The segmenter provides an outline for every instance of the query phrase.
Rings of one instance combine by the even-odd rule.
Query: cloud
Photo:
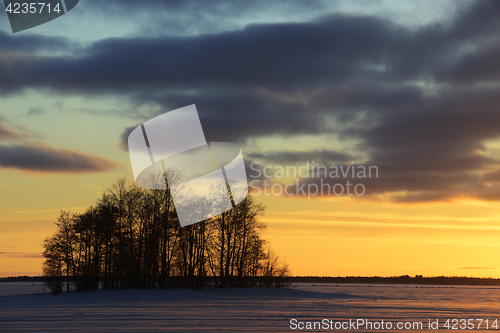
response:
[[[94,43],[75,57],[5,57],[0,63],[0,72],[5,78],[0,85],[0,90],[4,92],[19,91],[28,88],[50,88],[57,91],[76,92],[126,92],[132,89],[153,89],[168,88],[172,89],[195,88],[230,88],[235,87],[249,89],[265,88],[285,91],[317,87],[340,82],[345,78],[361,72],[377,75],[376,71],[359,69],[361,65],[380,62],[390,55],[390,50],[395,48],[411,35],[406,29],[392,25],[381,19],[343,15],[333,15],[314,22],[252,25],[242,30],[217,34],[188,37],[137,38],[109,39]]]
[[[39,134],[25,127],[12,122],[0,116],[0,142],[6,142],[0,145],[0,168],[9,168],[31,172],[56,173],[64,173],[75,174],[97,172],[104,172],[112,170],[118,167],[118,163],[99,156],[95,156],[72,150],[54,148],[39,142],[34,141],[41,138]],[[29,111],[41,111],[36,108]],[[37,114],[40,112],[33,112]]]
[[[104,172],[115,169],[119,164],[102,157],[90,155],[77,151],[62,149],[57,149],[41,144],[37,145],[9,145],[11,146],[0,145],[0,168],[11,168],[31,172],[54,173],[58,173],[79,174],[83,173]]]
[[[30,253],[12,252],[0,252],[0,257],[12,258],[23,259],[39,259],[43,257],[41,253]]]
[[[19,125],[7,120],[0,116],[0,141],[22,142],[26,142],[31,139],[40,139],[41,135],[21,125]]]
[[[285,165],[306,164],[306,162],[318,164],[321,163],[325,164],[327,163],[334,164],[345,163],[352,160],[352,156],[347,154],[329,150],[321,149],[322,150],[302,151],[275,151],[267,153],[254,153],[246,154],[250,159],[262,161],[279,165]]]
[[[448,63],[457,64],[449,55],[457,53],[463,45],[476,41],[483,34],[491,36],[495,30],[473,29],[469,32],[463,32],[464,17],[473,17],[490,12],[496,8],[493,1],[489,6],[475,6],[470,12],[480,12],[473,15],[465,14],[458,17],[450,27],[436,24],[414,31],[381,18],[341,14],[333,14],[310,22],[250,25],[241,30],[187,37],[172,36],[151,38],[142,37],[105,39],[92,44],[71,57],[64,56],[6,57],[0,64],[3,75],[13,80],[3,80],[1,87],[4,92],[30,88],[50,88],[65,92],[105,92],[130,93],[131,89],[166,89],[182,91],[186,88],[193,91],[192,95],[208,94],[213,90],[232,88],[233,92],[244,91],[250,88],[283,91],[322,88],[330,91],[350,83],[360,84],[360,80],[381,83],[399,83],[410,76],[416,79],[426,75],[435,75],[436,68],[449,68]],[[191,7],[180,3],[148,1],[149,6],[164,7]],[[489,15],[481,24],[496,27],[496,20]],[[215,5],[205,5],[210,8],[233,6],[232,2],[222,1]],[[134,1],[122,7],[138,6]]]
[[[76,46],[70,40],[62,37],[44,36],[33,34],[14,34],[5,32],[0,30],[0,53],[33,53],[43,51],[57,51]]]
[[[36,116],[41,115],[47,113],[47,111],[45,109],[41,108],[30,108],[26,114],[26,115],[30,117],[32,116]]]
[[[79,9],[88,11],[87,15],[100,16],[110,18],[120,17],[127,22],[134,22],[138,16],[145,19],[140,21],[141,32],[150,35],[188,35],[218,32],[238,29],[250,22],[269,20],[270,16],[274,22],[285,21],[294,21],[299,18],[315,16],[321,13],[336,9],[341,1],[324,1],[278,0],[270,2],[263,0],[246,1],[242,0],[214,0],[209,2],[202,0],[165,1],[145,0],[139,2],[127,0],[123,1],[119,0],[102,1],[96,0],[89,0]]]
[[[255,137],[335,133],[340,141],[353,142],[353,151],[336,152],[330,149],[307,152],[285,150],[249,155],[250,160],[264,159],[270,163],[290,163],[297,159],[309,158],[330,163],[345,163],[345,158],[359,155],[366,156],[362,164],[379,166],[380,178],[366,180],[367,194],[375,197],[383,195],[396,202],[415,202],[475,198],[485,200],[500,200],[500,183],[492,176],[500,167],[500,161],[489,155],[484,141],[500,139],[500,98],[497,90],[500,78],[500,50],[498,46],[499,6],[497,1],[478,1],[464,6],[446,21],[413,28],[400,25],[382,17],[335,13],[305,22],[247,25],[244,29],[186,36],[127,37],[107,39],[93,43],[71,56],[32,54],[28,50],[21,56],[3,54],[0,58],[0,94],[17,94],[29,89],[40,89],[62,94],[119,95],[135,106],[151,106],[152,114],[144,114],[144,120],[157,114],[195,103],[198,107],[208,141],[247,142]],[[221,1],[214,5],[194,1],[184,2],[146,1],[144,7],[161,9],[192,10],[192,5],[199,4],[214,13],[235,12],[235,3]],[[123,11],[139,10],[137,2],[126,2]],[[122,132],[121,143],[124,149],[130,128]],[[137,119],[136,112],[124,110],[123,114]],[[104,6],[115,6],[119,2],[111,1]]]
[[[123,150],[128,151],[128,138],[131,132],[136,128],[142,124],[137,124],[139,125],[127,127],[122,133],[120,137],[120,143],[119,141],[120,146]]]
[[[170,1],[144,0],[139,3],[133,0],[109,0],[102,4],[99,0],[88,0],[88,2],[94,5],[108,6],[123,12],[133,12],[138,10],[142,11],[145,10],[149,11],[168,10],[202,11],[209,12],[213,14],[217,13],[222,14],[234,14],[249,10],[260,10],[265,6],[274,5],[264,0],[258,0],[250,2],[243,0],[215,0],[208,3],[204,0],[176,0]],[[310,8],[316,11],[325,9],[325,4],[323,1],[305,2],[298,0],[279,0],[274,2],[280,6],[288,4],[288,8],[284,9],[301,11]]]
[[[0,140],[15,140],[20,138],[21,136],[18,134],[10,130],[0,123]]]
[[[84,185],[89,188],[93,189],[104,190],[104,187],[94,184],[88,182],[87,181]]]

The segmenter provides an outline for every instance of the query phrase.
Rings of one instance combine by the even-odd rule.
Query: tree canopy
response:
[[[46,259],[43,266],[44,275],[53,294],[62,293],[64,284],[68,293],[72,284],[77,291],[131,288],[174,288],[178,287],[201,288],[208,285],[220,287],[246,287],[256,285],[271,287],[283,287],[288,273],[288,266],[280,262],[261,235],[265,226],[259,219],[265,208],[248,195],[240,204],[222,214],[189,226],[180,227],[170,189],[143,189],[120,178],[111,188],[105,191],[95,205],[88,208],[84,213],[78,214],[62,211],[56,223],[57,227],[55,234],[45,240],[43,254]]]

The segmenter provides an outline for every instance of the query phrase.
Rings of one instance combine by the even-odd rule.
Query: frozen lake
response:
[[[39,282],[0,282],[0,297],[4,296],[19,295],[30,294],[49,293],[48,288],[43,285],[43,283]]]
[[[447,319],[472,319],[476,329],[480,319],[488,320],[490,326],[500,315],[500,288],[471,286],[427,286],[403,285],[368,285],[299,283],[289,290],[263,289],[259,288],[245,289],[163,290],[139,290],[103,291],[84,293],[74,292],[55,297],[43,291],[43,286],[39,283],[9,282],[0,284],[0,332],[134,332],[167,331],[178,332],[203,331],[207,332],[258,331],[291,331],[290,319],[296,319],[296,323],[319,322],[324,319],[340,322],[361,319],[376,322],[423,322],[423,329],[403,331],[427,331],[429,319],[433,321],[439,320],[440,330]],[[371,330],[361,326],[360,331],[388,331],[384,330]],[[348,332],[355,330],[343,329],[330,330]]]

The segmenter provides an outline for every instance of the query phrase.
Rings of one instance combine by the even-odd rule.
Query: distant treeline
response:
[[[346,284],[350,283],[355,284],[414,284],[455,285],[467,285],[500,286],[500,279],[496,278],[484,278],[472,277],[450,276],[426,277],[419,275],[413,277],[406,275],[402,276],[386,277],[373,276],[373,277],[350,276],[346,277],[329,277],[307,276],[296,276],[284,278],[288,284],[293,283],[339,283]],[[0,278],[0,282],[40,282],[44,281],[44,277],[38,276],[34,277],[24,276],[17,276],[15,277]]]
[[[10,277],[0,278],[0,282],[42,282],[44,281],[44,277],[42,276],[32,276],[34,277],[26,276],[12,276]]]
[[[58,219],[56,233],[44,241],[44,261],[43,269],[45,280],[54,294],[61,294],[63,286],[75,286],[78,291],[133,288],[143,289],[188,287],[199,288],[209,285],[220,287],[248,287],[256,284],[267,287],[283,287],[288,273],[287,266],[279,261],[260,234],[265,225],[258,220],[264,209],[249,196],[231,210],[202,222],[184,227],[180,227],[170,189],[144,189],[120,179],[112,188],[104,192],[98,203],[80,215],[62,211]],[[215,191],[228,190],[224,183]],[[194,210],[207,205],[192,205]]]
[[[370,277],[353,276],[337,277],[298,276],[286,278],[288,282],[293,283],[301,282],[302,283],[342,283],[365,284],[414,284],[457,285],[496,285],[500,286],[500,279],[492,278],[465,277],[457,276],[449,276],[425,277],[421,275],[412,276],[406,275],[401,276],[387,277],[374,276]]]

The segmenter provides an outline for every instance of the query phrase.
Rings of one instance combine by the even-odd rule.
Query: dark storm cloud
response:
[[[404,202],[442,200],[463,197],[499,200],[500,184],[493,175],[500,166],[500,162],[486,154],[485,140],[500,138],[499,94],[500,52],[498,41],[500,6],[498,1],[477,1],[446,21],[412,29],[375,17],[340,14],[329,15],[310,22],[250,25],[241,30],[185,37],[141,37],[108,39],[97,42],[71,57],[27,55],[20,57],[7,54],[0,58],[0,93],[19,93],[29,88],[46,89],[59,93],[90,94],[120,94],[138,106],[151,105],[166,111],[192,104],[197,104],[207,141],[250,142],[252,138],[263,136],[327,133],[334,131],[340,139],[357,145],[356,149],[368,157],[365,164],[379,166],[380,178],[366,180],[367,193],[372,195],[394,193],[392,200]],[[266,158],[272,164],[298,157],[300,152],[283,151],[264,156],[252,155],[250,159]],[[332,156],[335,148],[325,147],[321,160],[341,161],[341,157],[360,155],[357,151],[340,151],[337,159]],[[164,9],[188,6],[198,2],[172,2],[146,1],[145,5]],[[199,3],[213,11],[232,10],[233,2],[219,2],[215,5]],[[123,2],[128,11],[140,2]],[[122,143],[128,136],[130,128],[122,134]],[[111,1],[104,6],[112,6],[119,2]]]
[[[251,137],[256,137],[271,134],[286,135],[290,133],[314,133],[327,132],[327,128],[318,124],[317,119],[318,112],[307,107],[304,103],[265,96],[257,92],[228,89],[203,91],[193,95],[189,94],[175,93],[171,94],[167,93],[162,96],[154,96],[148,95],[139,97],[145,101],[149,99],[154,100],[168,110],[172,110],[190,104],[196,104],[207,141],[226,141],[230,139],[235,142],[241,142]]]
[[[117,163],[102,157],[89,155],[76,151],[61,149],[57,149],[44,145],[0,145],[0,168],[11,168],[24,171],[35,172],[66,173],[74,174],[83,173],[102,172],[109,171],[117,167]]]
[[[50,88],[61,91],[89,92],[128,92],[132,89],[202,89],[231,87],[294,91],[301,89],[330,88],[334,84],[344,85],[355,82],[357,88],[365,81],[374,82],[400,83],[397,78],[409,69],[425,70],[423,74],[434,75],[429,70],[446,55],[455,52],[458,44],[469,42],[478,38],[477,33],[460,33],[463,18],[459,17],[451,28],[435,25],[415,31],[393,24],[380,18],[335,14],[313,22],[252,25],[240,31],[191,37],[135,38],[109,39],[95,43],[72,58],[64,57],[7,58],[0,63],[0,69],[5,79],[0,86],[4,92],[32,87]],[[151,2],[161,7],[159,2]]]
[[[480,0],[472,3],[469,7],[462,10],[452,26],[446,30],[449,39],[454,40],[458,40],[475,39],[476,41],[480,41],[486,38],[496,38],[497,35],[495,31],[500,27],[500,23],[498,19],[498,15],[500,10],[500,2],[493,0]]]
[[[51,88],[58,91],[91,92],[128,92],[132,89],[213,89],[225,89],[235,87],[242,89],[271,89],[281,91],[293,91],[299,89],[311,89],[335,83],[343,83],[343,79],[362,74],[381,76],[377,71],[362,68],[380,62],[390,55],[390,50],[409,36],[404,28],[392,26],[381,19],[366,17],[336,15],[315,22],[259,25],[250,26],[240,31],[192,37],[167,37],[159,39],[136,38],[122,39],[110,39],[94,43],[77,57],[27,57],[21,58],[9,57],[0,62],[0,73],[5,79],[0,84],[0,90],[4,92],[21,90],[29,87],[38,88]]]
[[[482,48],[482,52],[469,54],[465,56],[452,66],[443,70],[438,72],[438,78],[442,81],[465,85],[469,85],[472,83],[489,83],[496,84],[500,79],[500,37],[498,40]]]
[[[306,133],[315,134],[323,132],[327,133],[329,129],[318,124],[316,117],[318,113],[299,102],[274,100],[270,97],[266,98],[258,93],[235,91],[228,89],[221,91],[214,91],[200,92],[196,94],[171,93],[157,94],[145,93],[135,96],[135,102],[146,103],[154,101],[162,106],[164,110],[173,110],[191,104],[196,104],[205,136],[207,141],[219,141],[244,142],[249,138],[272,134]],[[128,127],[122,133],[120,143],[121,147],[127,147],[128,136],[134,127]],[[157,115],[152,113],[151,117]]]
[[[379,179],[353,179],[367,187],[366,195],[376,195],[391,192],[408,192],[394,195],[390,199],[400,202],[412,202],[435,201],[467,196],[475,198],[496,200],[500,199],[500,179],[499,175],[500,161],[487,155],[483,141],[500,137],[500,96],[495,88],[481,89],[451,89],[431,98],[426,98],[419,102],[401,109],[399,113],[377,113],[376,123],[372,127],[353,130],[355,137],[362,137],[364,141],[359,148],[363,151],[371,151],[371,157],[365,164],[378,166],[379,171]],[[300,184],[321,184],[321,179],[302,179]],[[332,185],[345,182],[345,179],[326,179],[322,181]]]
[[[495,89],[487,89],[483,91],[453,89],[441,94],[438,98],[430,99],[421,107],[406,115],[393,115],[364,133],[367,145],[372,151],[371,164],[378,165],[386,177],[380,185],[372,188],[378,192],[400,189],[415,192],[415,199],[421,200],[425,197],[431,199],[437,192],[449,197],[462,194],[485,196],[484,190],[499,192],[498,186],[487,188],[478,173],[481,170],[490,170],[499,167],[499,161],[486,155],[485,140],[494,139],[500,137],[500,115],[498,108],[500,97]],[[397,200],[410,200],[411,196]]]

